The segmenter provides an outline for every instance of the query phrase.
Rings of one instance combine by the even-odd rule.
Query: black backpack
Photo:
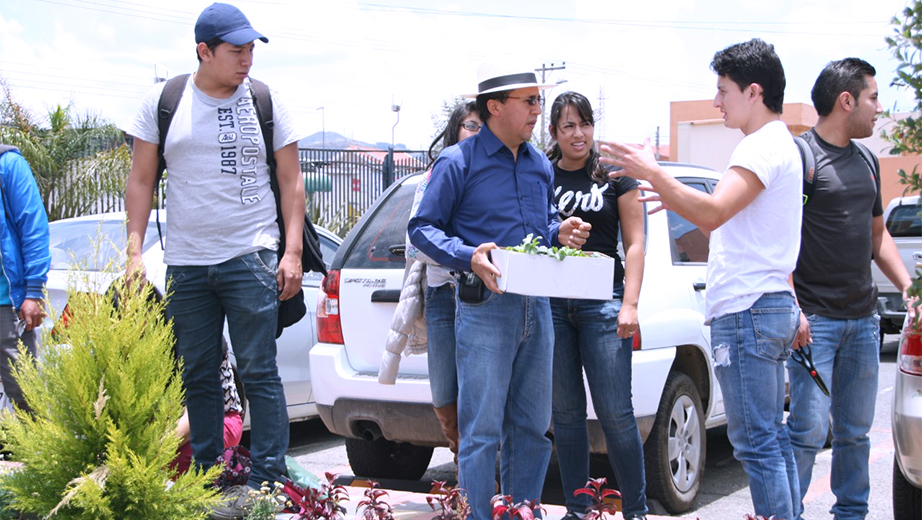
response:
[[[811,201],[815,191],[816,179],[815,175],[816,163],[816,158],[810,143],[806,139],[801,136],[794,136],[794,141],[797,146],[801,156],[804,174],[803,181],[803,205],[805,206]],[[852,141],[857,147],[862,157],[872,171],[876,184],[875,188],[879,190],[880,180],[879,164],[877,159],[865,145],[856,141]]]
[[[285,251],[285,233],[273,146],[273,111],[270,91],[266,84],[260,81],[250,78],[250,89],[266,148],[268,165],[270,172],[270,185],[276,200],[277,218],[280,234],[279,259]],[[159,191],[160,181],[167,166],[164,156],[164,146],[171,122],[190,75],[184,74],[170,79],[166,83],[158,103],[159,155],[159,164],[157,170],[157,186]],[[303,228],[301,264],[304,272],[312,271],[327,275],[326,267],[323,261],[319,236],[309,217],[305,213]],[[276,337],[281,336],[282,329],[299,321],[306,313],[302,290],[291,298],[280,303],[279,312],[279,320]],[[162,239],[158,208],[157,219],[157,227]]]

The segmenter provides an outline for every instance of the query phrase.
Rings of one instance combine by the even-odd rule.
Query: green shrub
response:
[[[181,440],[173,433],[182,408],[182,390],[172,354],[172,330],[163,318],[163,304],[150,302],[150,286],[142,291],[127,290],[122,279],[112,284],[122,296],[117,310],[101,291],[71,289],[68,297],[69,317],[66,330],[44,334],[40,362],[29,357],[14,370],[34,415],[19,411],[2,419],[0,439],[14,459],[25,464],[0,481],[0,490],[11,494],[14,509],[57,519],[87,519],[100,520],[134,518],[166,520],[203,518],[207,507],[216,502],[216,492],[207,486],[216,476],[215,469],[205,473],[193,470],[171,482],[172,472],[168,469]],[[94,285],[85,279],[80,285]]]

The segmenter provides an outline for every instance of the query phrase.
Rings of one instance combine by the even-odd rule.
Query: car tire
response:
[[[345,443],[348,459],[355,476],[381,479],[420,480],[426,472],[433,453],[433,448],[413,445],[408,443],[398,443],[382,438],[370,440],[347,438]]]
[[[893,466],[892,493],[893,515],[894,520],[922,520],[922,489],[916,487],[907,480],[903,475],[895,457]]]
[[[680,372],[672,372],[667,379],[651,433],[644,446],[645,465],[648,494],[659,499],[664,507],[673,515],[689,510],[699,490],[705,466],[706,452],[706,437],[703,408],[697,388],[688,376]],[[670,445],[678,448],[670,452]]]

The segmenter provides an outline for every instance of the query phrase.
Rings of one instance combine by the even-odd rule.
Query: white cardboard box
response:
[[[592,257],[567,257],[561,260],[548,256],[520,253],[502,249],[495,249],[490,252],[492,263],[500,270],[501,275],[497,280],[500,289],[507,292],[525,295],[583,299],[611,300],[612,295],[614,272],[614,259],[599,253]]]

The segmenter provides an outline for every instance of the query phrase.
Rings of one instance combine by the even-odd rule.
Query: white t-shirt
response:
[[[169,129],[164,154],[168,167],[166,236],[164,260],[167,265],[214,265],[262,249],[277,250],[279,241],[275,198],[271,190],[265,146],[247,82],[239,86],[234,95],[226,99],[212,98],[197,88],[190,77]],[[159,83],[148,92],[128,133],[149,143],[158,144],[160,140],[157,119],[158,102],[165,83]],[[274,124],[273,151],[278,150],[302,137],[295,129],[289,112],[273,90],[272,95]]]
[[[782,121],[772,121],[742,140],[731,155],[728,168],[736,166],[744,168],[756,174],[764,188],[754,200],[710,235],[706,301],[706,322],[723,315],[749,309],[762,294],[785,291],[794,293],[786,280],[795,267],[800,248],[802,204],[802,161],[791,134]]]

